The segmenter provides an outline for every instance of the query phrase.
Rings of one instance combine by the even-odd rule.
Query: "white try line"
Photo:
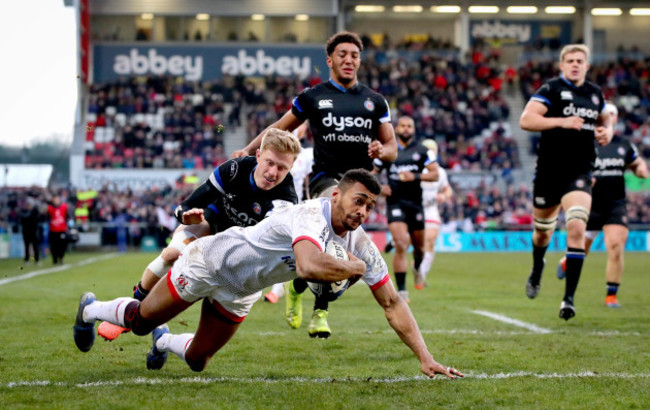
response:
[[[531,332],[545,334],[552,333],[552,330],[545,328],[540,327],[533,324],[528,323],[499,314],[491,312],[478,310],[471,310],[472,313],[480,315],[491,318],[495,320],[530,330]]]
[[[101,380],[83,383],[56,382],[45,380],[10,382],[3,386],[9,388],[43,386],[90,388],[110,386],[155,385],[200,384],[223,383],[266,383],[270,384],[285,383],[303,383],[320,384],[343,383],[361,383],[359,382],[389,384],[416,381],[430,381],[429,377],[422,375],[407,377],[377,378],[370,377],[364,378],[353,377],[340,378],[316,378],[294,377],[281,378],[253,377],[249,378],[241,377],[201,377],[169,378],[147,378],[141,377],[123,380]],[[540,373],[521,371],[512,373],[493,373],[495,374],[466,372],[464,379],[501,379],[524,378],[555,379],[592,378],[605,379],[609,378],[618,379],[645,379],[650,378],[650,373],[619,373],[609,372],[597,373],[589,371],[574,373]],[[438,375],[431,381],[452,381],[448,378]]]
[[[83,266],[89,264],[111,258],[118,254],[115,253],[111,253],[103,255],[89,258],[73,264],[67,264],[45,269],[33,271],[29,273],[23,275],[7,278],[0,280],[0,286],[10,283],[14,282],[28,279],[39,276],[62,271],[75,267]]]

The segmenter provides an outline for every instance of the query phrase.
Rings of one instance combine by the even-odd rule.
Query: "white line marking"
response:
[[[103,255],[89,258],[73,264],[67,264],[59,266],[35,271],[22,275],[8,278],[0,280],[0,286],[10,283],[14,282],[28,279],[39,276],[62,271],[66,270],[72,267],[77,267],[82,266],[99,261],[107,259],[114,257],[117,253],[110,253]]]
[[[86,388],[107,386],[134,385],[168,385],[187,384],[234,383],[295,383],[293,382],[318,384],[335,382],[342,383],[353,383],[364,382],[389,384],[413,381],[426,381],[430,379],[423,375],[407,377],[375,378],[370,377],[366,378],[351,377],[341,378],[313,378],[297,377],[277,378],[255,377],[251,378],[229,377],[223,377],[207,378],[203,377],[167,378],[148,378],[140,377],[124,380],[100,380],[92,382],[80,383],[53,382],[45,380],[10,382],[6,384],[6,388],[42,386],[53,386]],[[563,374],[557,373],[538,373],[522,371],[511,373],[497,373],[493,374],[466,372],[465,379],[498,379],[521,378],[529,377],[543,379],[568,378],[603,378],[626,379],[650,378],[650,373],[615,373],[609,372],[597,373],[589,371],[584,372]],[[449,380],[437,376],[434,380]]]
[[[528,335],[539,335],[541,332],[527,331],[491,331],[493,330],[486,331],[475,329],[420,329],[422,334],[463,335],[509,336]],[[573,331],[570,333],[579,333],[590,336],[609,337],[618,337],[645,336],[643,333],[631,331],[629,332],[614,331],[599,331],[583,332]],[[266,337],[271,336],[282,336],[293,335],[292,330],[280,331],[265,331],[245,330],[243,329],[237,332],[241,334]],[[362,333],[369,334],[380,334],[395,335],[392,329],[375,330],[363,329],[358,329],[356,330],[337,330],[337,334],[358,334]]]
[[[486,311],[474,310],[470,312],[480,315],[488,317],[493,319],[499,321],[509,324],[527,329],[535,333],[539,333],[544,334],[552,333],[552,330],[545,328],[539,327],[533,324],[528,323],[499,314]]]

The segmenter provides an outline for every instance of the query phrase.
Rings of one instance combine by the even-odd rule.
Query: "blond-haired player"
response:
[[[290,171],[301,149],[300,142],[292,133],[274,128],[266,131],[256,155],[232,159],[215,168],[207,180],[176,208],[174,215],[181,224],[175,231],[169,245],[146,268],[139,283],[134,288],[134,297],[139,300],[143,300],[156,283],[167,273],[188,244],[201,237],[219,232],[233,226],[246,226],[255,225],[272,211],[298,202]],[[104,322],[98,329],[100,335],[108,340],[113,340],[126,330]]]

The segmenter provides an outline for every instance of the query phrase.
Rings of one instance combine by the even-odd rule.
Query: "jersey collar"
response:
[[[571,82],[564,77],[563,73],[561,73],[559,77],[560,77],[561,80],[571,87],[575,89],[578,89],[586,84],[586,79],[585,82],[580,87]]]
[[[258,165],[257,163],[251,172],[249,177],[249,181],[253,192],[257,192],[259,189],[256,185],[254,179],[254,173]]]
[[[351,87],[348,89],[347,89],[337,82],[331,78],[329,78],[328,82],[333,86],[340,91],[344,93],[346,93],[357,88],[358,83],[359,85],[358,81]]]

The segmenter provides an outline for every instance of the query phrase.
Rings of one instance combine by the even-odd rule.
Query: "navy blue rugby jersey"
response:
[[[592,191],[592,207],[595,208],[605,207],[615,201],[625,199],[626,196],[624,174],[627,167],[639,157],[638,149],[627,138],[623,138],[615,135],[610,144],[597,147],[598,155],[595,162],[593,176],[597,179]]]
[[[207,180],[186,200],[178,207],[184,210],[195,208],[205,208],[204,217],[209,223],[213,234],[233,226],[245,226],[254,225],[275,209],[298,203],[298,199],[296,195],[292,176],[290,172],[280,184],[268,191],[259,189],[254,182],[253,173],[258,164],[255,156],[247,156],[229,160],[215,168]]]
[[[420,180],[404,182],[399,180],[399,172],[408,171],[421,174],[426,167],[431,163],[436,161],[432,151],[414,140],[408,146],[404,147],[398,144],[398,154],[395,161],[387,164],[378,159],[374,159],[374,163],[380,170],[387,169],[388,175],[388,181],[392,194],[386,198],[387,204],[395,203],[399,200],[405,200],[417,203],[422,203],[422,190]]]
[[[347,90],[331,80],[305,90],[293,99],[292,112],[299,120],[308,120],[314,140],[314,164],[312,170],[312,177],[320,173],[337,178],[350,169],[357,168],[372,170],[372,160],[368,155],[368,145],[378,137],[379,125],[391,121],[390,112],[387,102],[384,97],[359,83]]]
[[[541,132],[536,170],[537,174],[564,175],[571,175],[588,173],[592,170],[596,155],[594,144],[594,132],[598,118],[605,105],[604,97],[599,87],[592,82],[586,81],[579,88],[561,76],[550,80],[536,91],[531,100],[544,104],[548,109],[544,117],[566,117],[577,116],[585,119],[581,130],[558,128],[549,129]]]

